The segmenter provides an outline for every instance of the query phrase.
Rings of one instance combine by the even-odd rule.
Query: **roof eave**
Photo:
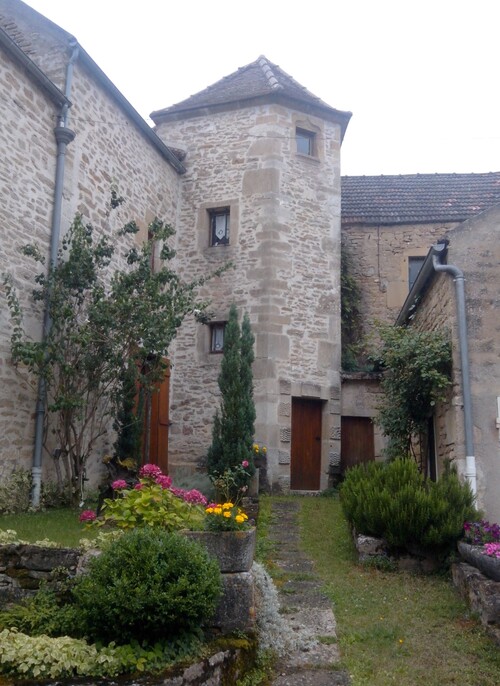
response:
[[[163,123],[202,116],[207,116],[215,113],[235,110],[270,102],[288,105],[302,112],[313,114],[327,120],[340,124],[341,128],[341,141],[343,138],[352,113],[335,109],[325,105],[294,98],[278,92],[272,92],[246,98],[240,98],[219,103],[186,107],[172,111],[168,108],[152,112],[150,116],[156,125]]]
[[[415,281],[407,297],[395,322],[395,326],[405,326],[409,324],[415,315],[416,311],[421,300],[437,273],[434,268],[433,261],[433,257],[438,254],[441,258],[441,261],[446,257],[448,245],[448,240],[442,240],[431,247],[427,255]]]
[[[79,56],[84,64],[104,87],[106,91],[119,105],[145,136],[179,174],[184,174],[186,170],[185,166],[181,163],[172,151],[163,142],[137,111],[83,48],[80,45]]]
[[[71,103],[65,95],[30,58],[10,37],[4,30],[0,28],[0,44],[12,57],[16,61],[23,66],[33,79],[47,94],[55,105],[59,107],[67,106],[71,106]]]

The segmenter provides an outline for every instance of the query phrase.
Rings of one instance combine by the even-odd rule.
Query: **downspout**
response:
[[[58,124],[54,130],[57,146],[55,179],[53,209],[51,227],[49,269],[53,269],[57,265],[57,260],[60,237],[65,161],[67,145],[72,142],[75,137],[75,133],[67,127],[69,103],[65,102],[58,117]],[[46,398],[46,387],[44,379],[40,377],[38,382],[37,399],[35,413],[35,434],[32,464],[32,481],[31,506],[36,509],[40,506],[43,444],[43,434]],[[78,56],[79,47],[77,41],[73,40],[69,43],[73,51],[66,67],[65,93],[66,99],[70,99],[74,63]],[[52,325],[50,314],[50,292],[45,306],[42,336],[42,340],[46,340]]]
[[[466,459],[466,477],[471,487],[473,494],[477,495],[476,465],[474,453],[472,412],[468,347],[467,327],[465,301],[464,274],[457,266],[446,264],[441,264],[440,255],[446,246],[438,243],[433,249],[433,267],[436,272],[444,272],[453,277],[455,283],[458,332],[460,353],[464,415]]]

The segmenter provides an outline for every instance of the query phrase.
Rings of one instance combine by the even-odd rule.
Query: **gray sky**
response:
[[[387,174],[441,172],[483,172],[500,170],[500,0],[423,0],[411,3],[407,0],[310,0],[306,4],[280,0],[210,0],[26,0],[28,4],[77,37],[80,43],[145,118],[152,111],[181,101],[263,54],[331,106],[353,112],[342,150],[342,174]]]

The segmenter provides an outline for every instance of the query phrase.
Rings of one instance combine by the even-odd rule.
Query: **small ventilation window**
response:
[[[423,256],[417,256],[413,257],[408,257],[408,278],[409,290],[411,290],[417,278],[421,268],[426,258]]]

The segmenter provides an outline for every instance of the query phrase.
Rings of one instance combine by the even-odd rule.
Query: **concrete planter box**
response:
[[[217,560],[222,573],[227,573],[248,572],[251,568],[254,557],[256,541],[256,529],[252,528],[247,530],[224,532],[200,531],[194,531],[184,532],[184,535],[198,542],[204,546],[209,554]]]
[[[462,542],[458,542],[458,549],[462,558],[470,564],[480,570],[487,577],[496,581],[500,581],[500,559],[491,557],[484,554],[482,546],[475,546]]]

